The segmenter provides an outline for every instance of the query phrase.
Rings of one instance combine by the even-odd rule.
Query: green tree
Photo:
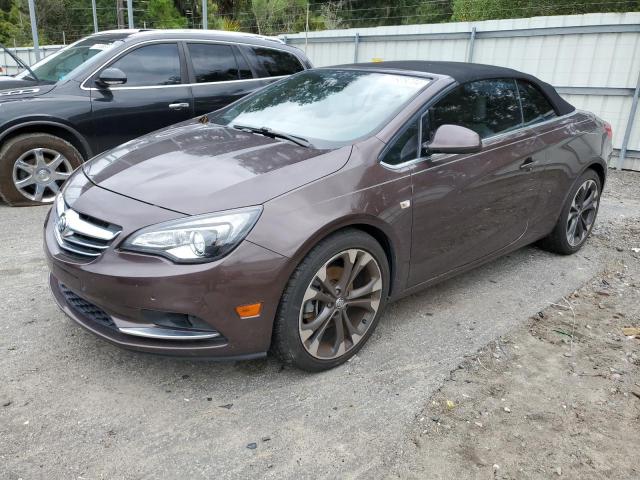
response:
[[[495,19],[518,18],[538,16],[579,14],[599,12],[613,12],[636,11],[640,9],[640,0],[600,0],[596,2],[587,2],[583,0],[540,0],[535,2],[527,0],[453,0],[453,12],[451,20],[456,21],[473,21]]]
[[[25,45],[31,43],[31,39],[29,17],[21,8],[21,0],[11,0],[4,2],[2,10],[0,10],[0,42],[8,46],[14,46],[14,41],[17,46]]]
[[[307,0],[251,0],[251,7],[255,20],[255,25],[258,33],[268,35],[299,30],[303,29],[306,22],[306,16]]]
[[[141,26],[143,22],[146,22],[147,26],[155,28],[186,28],[188,25],[188,19],[180,13],[172,0],[148,0],[146,12],[141,17],[136,19],[136,25]]]

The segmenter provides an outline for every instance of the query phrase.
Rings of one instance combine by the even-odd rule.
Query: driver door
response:
[[[104,151],[134,138],[193,117],[193,101],[191,88],[187,83],[187,79],[184,57],[179,44],[175,42],[162,42],[143,45],[127,51],[102,68],[88,84],[91,88],[92,121],[97,140],[97,151]],[[106,68],[119,68],[127,77],[126,83],[120,86],[100,87],[96,82],[100,72]]]
[[[532,129],[523,128],[515,81],[510,78],[473,82],[458,87],[429,109],[422,118],[421,139],[428,141],[441,124],[456,124],[475,130],[484,141],[481,152],[468,154],[434,154],[417,163],[412,173],[413,203],[412,257],[409,284],[414,285],[433,279],[505,249],[522,238],[528,228],[528,219],[536,203],[538,192],[534,180],[537,173],[536,161],[544,155],[542,143]]]

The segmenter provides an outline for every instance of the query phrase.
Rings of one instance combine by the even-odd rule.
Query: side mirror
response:
[[[100,73],[98,78],[96,81],[97,84],[106,87],[111,86],[122,85],[127,82],[127,77],[125,73],[121,70],[117,68],[106,68]]]
[[[481,151],[482,145],[479,135],[474,131],[458,125],[444,124],[437,129],[431,142],[424,143],[422,147],[429,153],[475,153]]]

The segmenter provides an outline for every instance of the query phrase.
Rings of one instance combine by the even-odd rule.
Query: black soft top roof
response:
[[[341,67],[358,68],[358,69],[397,70],[426,73],[448,76],[454,79],[460,84],[476,80],[502,78],[514,78],[526,80],[538,87],[546,96],[559,115],[569,114],[576,109],[561,97],[552,86],[531,75],[509,68],[497,66],[473,63],[436,61],[414,61],[390,61],[370,63],[360,63],[348,65],[341,65]]]

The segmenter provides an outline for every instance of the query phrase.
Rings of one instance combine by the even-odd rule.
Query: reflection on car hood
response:
[[[153,133],[127,143],[95,158],[84,166],[85,173],[92,182],[103,188],[141,201],[186,214],[199,214],[263,203],[277,196],[339,170],[348,160],[351,147],[331,151],[306,148],[285,141],[211,124],[202,124],[192,120]]]

